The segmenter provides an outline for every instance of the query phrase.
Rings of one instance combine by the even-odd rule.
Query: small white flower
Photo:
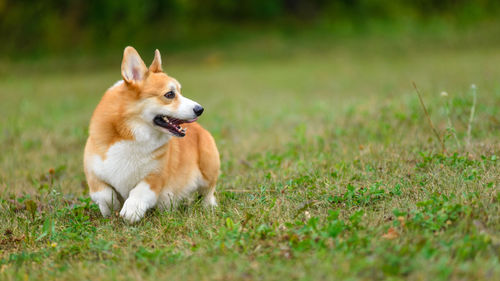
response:
[[[311,217],[310,213],[307,211],[305,211],[304,214],[306,219],[309,220]]]
[[[475,90],[476,89],[476,85],[475,84],[471,84],[471,89]]]
[[[447,97],[448,95],[449,94],[445,91],[443,91],[439,94],[443,97]]]

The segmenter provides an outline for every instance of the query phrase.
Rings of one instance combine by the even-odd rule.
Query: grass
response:
[[[209,280],[300,280],[323,279],[360,280],[451,280],[500,278],[500,179],[500,119],[500,55],[497,43],[455,43],[369,39],[346,43],[314,40],[294,44],[282,39],[264,38],[218,49],[188,51],[166,56],[164,68],[182,83],[184,94],[202,104],[207,110],[200,122],[213,133],[221,153],[222,169],[217,192],[220,207],[213,212],[205,210],[198,203],[170,212],[151,211],[140,224],[128,226],[119,217],[101,218],[97,207],[89,200],[82,168],[82,155],[90,115],[105,89],[119,79],[119,53],[113,66],[72,65],[61,69],[29,64],[22,67],[3,63],[0,84],[0,280],[106,280]],[[412,85],[413,80],[417,85],[432,120],[447,149],[443,152],[428,123]],[[473,100],[470,84],[478,88],[473,122],[469,122]],[[141,51],[142,56],[149,62],[154,53]],[[449,96],[439,96],[445,90]]]

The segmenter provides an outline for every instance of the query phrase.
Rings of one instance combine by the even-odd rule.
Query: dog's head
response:
[[[185,129],[180,126],[183,123],[195,122],[202,113],[204,109],[197,103],[181,95],[181,86],[177,80],[164,73],[162,69],[160,52],[156,49],[154,60],[148,69],[137,52],[133,47],[125,47],[121,70],[123,80],[130,98],[134,101],[127,107],[127,115],[132,117],[135,122],[145,123],[153,128],[173,135],[179,137],[185,136]]]

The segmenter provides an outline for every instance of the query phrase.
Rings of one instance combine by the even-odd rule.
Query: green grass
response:
[[[120,53],[112,66],[68,64],[61,69],[44,65],[1,65],[0,92],[0,280],[102,280],[106,279],[127,280],[309,280],[314,279],[367,280],[429,280],[500,279],[500,159],[500,55],[498,43],[462,42],[360,39],[346,43],[314,40],[290,40],[265,38],[224,47],[165,55],[163,68],[183,84],[183,94],[201,103],[207,109],[200,122],[213,133],[221,153],[222,171],[217,188],[219,207],[213,212],[203,209],[198,202],[171,212],[152,211],[138,225],[128,226],[118,217],[103,219],[88,197],[82,166],[82,154],[90,116],[104,90],[119,79]],[[434,124],[444,140],[447,151],[443,152],[433,134],[411,84],[413,80],[419,87]],[[469,116],[472,105],[471,83],[477,86],[476,116],[472,124],[471,145],[466,145]],[[152,60],[153,52],[140,52],[147,61]],[[449,97],[439,96],[445,90]]]

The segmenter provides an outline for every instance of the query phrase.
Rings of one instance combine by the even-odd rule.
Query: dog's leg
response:
[[[147,210],[155,206],[157,202],[159,193],[157,188],[155,186],[151,186],[147,181],[143,180],[134,188],[130,191],[129,196],[125,201],[122,209],[120,215],[123,219],[130,223],[134,223],[138,221],[143,218]]]
[[[202,183],[199,188],[199,192],[203,197],[203,205],[206,207],[216,207],[217,205],[216,199],[214,195],[215,192],[217,179],[219,175],[220,167],[220,163],[219,154],[215,142],[213,138],[208,132],[204,132],[205,137],[200,137],[199,148],[200,158],[199,165],[200,171],[202,175]]]
[[[102,215],[106,217],[112,214],[113,211],[120,209],[121,203],[116,193],[110,186],[93,175],[89,174],[87,178],[88,183],[89,187],[89,191],[91,199],[98,205]]]
[[[202,190],[202,195],[204,196],[203,201],[203,203],[204,207],[211,208],[215,208],[217,205],[216,199],[214,195],[215,191],[215,186],[212,187],[208,189]]]
[[[202,203],[204,207],[209,208],[213,208],[217,206],[217,202],[214,193],[215,195],[215,181],[209,182],[205,179],[203,177],[200,181],[200,184],[198,188],[198,194],[202,196]]]
[[[165,211],[172,211],[176,208],[178,201],[174,194],[172,192],[163,190],[160,195],[158,204],[157,205],[158,208]]]

